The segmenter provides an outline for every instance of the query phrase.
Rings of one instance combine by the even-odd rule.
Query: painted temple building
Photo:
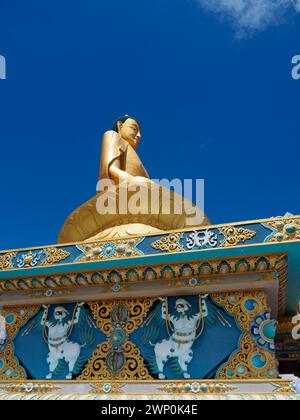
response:
[[[213,225],[205,214],[186,199],[151,180],[136,151],[140,138],[140,126],[135,119],[126,116],[117,120],[112,130],[104,133],[97,195],[72,213],[64,223],[55,245],[0,252],[0,399],[39,399],[44,396],[48,399],[89,398],[99,399],[150,396],[159,399],[189,397],[199,399],[217,396],[223,398],[280,397],[294,399],[299,391],[300,360],[300,217],[289,214],[282,217],[218,225]],[[147,199],[155,191],[155,211],[150,200],[137,200],[136,191],[142,191]],[[129,212],[129,205],[138,204],[144,206],[143,212]],[[169,192],[169,212],[163,212],[164,197]],[[174,208],[179,202],[184,210],[179,214]],[[125,205],[127,212],[119,210]],[[133,184],[137,189],[127,188]]]

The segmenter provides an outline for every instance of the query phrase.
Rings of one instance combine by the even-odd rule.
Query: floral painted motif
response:
[[[271,316],[269,312],[265,312],[255,317],[251,326],[251,335],[252,337],[260,348],[273,352],[275,351],[275,346],[274,341],[276,333],[276,321],[271,319]]]

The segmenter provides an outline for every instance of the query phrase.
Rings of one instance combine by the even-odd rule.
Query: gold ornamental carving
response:
[[[165,236],[156,241],[151,244],[152,248],[162,251],[169,252],[179,252],[184,251],[184,247],[180,244],[180,241],[183,237],[183,233],[177,233],[166,236]]]
[[[152,378],[144,364],[144,361],[138,348],[134,344],[128,341],[123,345],[124,353],[123,351],[126,361],[120,373],[114,374],[108,370],[106,363],[106,357],[111,348],[110,344],[106,342],[99,345],[89,360],[86,368],[82,372],[78,378],[80,380],[148,380]]]
[[[249,291],[232,294],[216,294],[212,295],[215,302],[224,306],[229,314],[234,315],[237,322],[244,333],[241,340],[239,349],[231,357],[228,363],[221,367],[218,376],[219,379],[253,379],[259,378],[264,379],[278,376],[277,363],[275,353],[271,353],[259,348],[250,333],[251,329],[251,325],[255,317],[265,311],[269,310],[264,292]],[[254,354],[266,363],[263,368],[255,368],[251,363],[251,359]],[[255,303],[251,311],[246,309],[246,300],[253,299]]]
[[[36,314],[40,307],[34,306],[31,307],[25,306],[23,307],[11,307],[3,309],[1,313],[6,320],[7,339],[2,352],[1,353],[1,358],[3,362],[2,367],[0,371],[0,380],[21,379],[26,379],[26,373],[24,369],[20,366],[19,361],[16,356],[13,341],[17,335],[21,327],[31,318]]]
[[[158,387],[158,389],[167,393],[172,394],[219,394],[228,393],[237,389],[236,387],[222,383],[213,383],[195,382],[191,383],[185,382],[183,383],[171,383],[162,385]]]
[[[120,394],[124,394],[124,392],[121,388],[125,386],[125,383],[120,383],[115,382],[111,383],[92,383],[90,384],[92,388],[89,394],[112,394],[116,395]]]
[[[47,255],[47,258],[43,262],[41,265],[43,266],[52,265],[56,263],[60,262],[68,258],[71,254],[68,252],[62,249],[53,248],[49,248],[45,250]]]
[[[145,366],[139,349],[129,339],[129,335],[137,329],[141,325],[149,310],[153,305],[156,299],[152,299],[117,301],[106,301],[89,303],[90,308],[99,329],[106,334],[107,340],[103,343],[99,344],[78,379],[85,380],[142,380],[153,379]],[[113,370],[109,369],[110,364],[107,360],[111,357],[114,362],[115,358],[119,358],[121,365],[120,369]],[[115,335],[120,334],[124,341],[118,347],[117,351],[114,351],[114,343]]]
[[[0,255],[0,270],[7,270],[12,269],[12,262],[13,258],[15,258],[17,254],[15,253],[17,252],[11,252],[9,253],[5,253],[7,254]]]
[[[280,382],[273,382],[272,385],[273,385],[277,388],[273,391],[273,393],[278,394],[295,394],[295,392],[292,387],[292,382],[290,381],[282,381]]]
[[[99,242],[99,241],[78,246],[84,254],[78,261],[83,262],[95,261],[99,261],[103,260],[124,257],[133,257],[143,255],[136,247],[141,240],[140,238],[131,238],[129,239],[123,239],[115,240],[108,242]]]
[[[9,393],[23,393],[32,394],[30,393],[39,394],[43,394],[55,391],[61,390],[61,387],[48,383],[33,383],[27,382],[29,383],[18,383],[0,384],[0,389]]]
[[[222,243],[223,248],[224,247],[232,247],[251,239],[256,235],[256,232],[248,229],[243,228],[239,228],[232,226],[227,226],[229,227],[224,227],[220,229],[220,233],[224,235],[224,239]]]
[[[276,219],[274,221],[270,220],[264,224],[273,230],[273,234],[270,235],[267,241],[270,242],[275,243],[293,240],[300,240],[300,223],[299,218],[290,218],[288,219]]]

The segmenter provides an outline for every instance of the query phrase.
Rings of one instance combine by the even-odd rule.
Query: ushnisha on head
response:
[[[125,115],[125,116],[118,118],[115,122],[113,127],[113,131],[115,131],[135,149],[137,148],[138,144],[141,139],[141,129],[139,123],[133,118],[128,115]]]

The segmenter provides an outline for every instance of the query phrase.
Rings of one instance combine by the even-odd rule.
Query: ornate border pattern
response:
[[[17,335],[21,327],[32,317],[36,314],[40,306],[25,306],[21,307],[9,307],[2,310],[2,314],[6,320],[7,340],[3,350],[0,354],[0,380],[21,379],[26,379],[26,374],[25,370],[21,367],[17,358],[15,355],[13,341]]]
[[[230,247],[235,246],[241,243],[245,243],[246,241],[251,239],[256,236],[256,232],[252,230],[239,227],[239,228],[232,226],[228,227],[225,227],[220,229],[220,233],[224,235],[224,240],[222,244],[225,247]]]
[[[25,393],[29,394],[33,393],[38,394],[45,394],[53,391],[57,391],[61,389],[59,386],[48,383],[35,383],[37,382],[31,383],[32,382],[28,383],[24,383],[20,384],[18,383],[0,384],[0,389],[1,389],[9,393]]]
[[[0,255],[0,270],[9,270],[13,268],[13,258],[15,258],[16,254],[16,252],[10,252]]]
[[[90,285],[111,285],[125,283],[137,283],[146,281],[149,282],[159,280],[169,280],[173,278],[180,278],[187,279],[195,277],[208,277],[216,275],[223,275],[264,272],[278,272],[286,266],[288,257],[284,254],[276,254],[274,255],[265,255],[245,257],[234,257],[203,260],[195,262],[191,262],[171,264],[163,264],[147,266],[136,266],[136,268],[116,268],[112,270],[105,269],[94,272],[59,274],[43,276],[28,277],[5,280],[0,280],[0,289],[4,292],[10,292],[29,290],[41,290],[80,287]]]
[[[179,252],[184,251],[184,247],[180,244],[180,240],[184,237],[182,233],[176,233],[166,236],[165,236],[157,240],[151,244],[152,248],[162,251],[167,252]]]
[[[264,292],[249,292],[229,294],[216,294],[212,295],[213,299],[219,304],[225,307],[228,313],[234,316],[238,324],[243,332],[243,336],[240,343],[240,348],[231,356],[230,361],[221,366],[218,372],[218,378],[223,379],[240,379],[263,378],[278,378],[277,363],[275,353],[261,349],[251,335],[251,326],[254,322],[256,316],[269,312],[269,310]]]
[[[130,380],[130,379],[143,380],[152,379],[145,365],[139,349],[127,337],[141,325],[149,310],[157,298],[152,299],[131,299],[124,301],[105,301],[89,303],[90,308],[99,329],[106,334],[107,338],[105,342],[98,345],[92,356],[78,379],[81,380],[109,380],[113,379]]]
[[[0,252],[0,271],[6,272],[9,279],[9,270],[21,270],[64,264],[69,265],[72,271],[72,264],[94,261],[128,259],[145,255],[149,256],[205,249],[217,249],[247,245],[262,245],[268,243],[280,243],[300,240],[300,216],[287,216],[283,217],[245,222],[233,224],[215,225],[198,229],[194,232],[186,229],[181,231],[167,232],[165,234],[108,241],[61,245],[54,245],[47,247],[35,248]]]
[[[98,261],[121,257],[127,257],[125,258],[140,256],[144,253],[136,248],[141,239],[137,238],[132,238],[130,239],[120,239],[115,241],[105,242],[99,242],[89,243],[76,247],[84,254],[76,261],[81,262]]]
[[[272,233],[266,238],[265,242],[270,242],[275,243],[288,241],[295,240],[300,240],[300,219],[297,217],[293,217],[288,219],[279,219],[271,220],[265,223],[264,222],[264,226],[272,230]]]
[[[117,293],[131,285],[146,282],[150,284],[153,282],[162,281],[171,288],[178,287],[191,287],[209,285],[214,284],[214,276],[227,276],[232,274],[257,273],[272,273],[274,280],[279,282],[279,311],[282,315],[285,308],[285,304],[287,280],[287,255],[283,254],[276,254],[274,255],[265,255],[245,257],[236,257],[201,260],[197,262],[189,262],[177,264],[165,264],[146,266],[136,266],[136,268],[117,268],[113,270],[109,270],[105,269],[97,272],[89,272],[51,275],[12,279],[6,280],[0,280],[0,288],[3,292],[30,291],[34,291],[35,294],[40,292],[45,293],[45,297],[57,296],[56,291],[62,290],[69,294],[68,289],[90,286],[103,286],[108,290]],[[220,283],[220,279],[216,279],[215,282]]]
[[[153,380],[146,367],[140,351],[134,343],[130,341],[130,335],[139,328],[158,297],[152,298],[96,301],[88,303],[98,328],[106,335],[106,341],[99,344],[88,361],[76,382],[100,380],[108,381]],[[277,378],[276,360],[275,353],[261,346],[259,340],[250,333],[258,315],[264,317],[269,310],[264,292],[259,291],[212,293],[211,296],[217,304],[225,308],[228,313],[235,318],[237,324],[243,334],[239,344],[239,348],[219,370],[217,376],[220,380],[229,379],[238,379]],[[4,314],[7,324],[8,338],[4,351],[0,354],[2,366],[0,372],[0,380],[18,380],[26,378],[26,373],[20,365],[14,353],[13,341],[22,326],[38,312],[39,306],[32,307],[13,307],[5,309]],[[271,322],[265,316],[266,322]],[[179,386],[178,391],[183,390]]]
[[[163,391],[169,394],[217,394],[228,393],[237,389],[237,388],[227,384],[221,383],[212,383],[194,382],[192,383],[184,382],[182,383],[170,383],[159,386],[158,389]]]

